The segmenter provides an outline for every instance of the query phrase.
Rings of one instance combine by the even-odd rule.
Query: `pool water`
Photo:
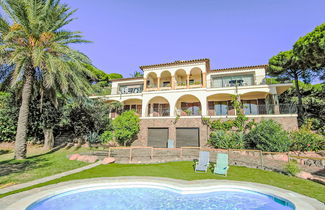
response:
[[[235,189],[225,189],[218,191],[196,194],[183,194],[174,190],[153,188],[120,188],[79,190],[71,191],[50,197],[37,202],[28,207],[27,210],[104,210],[108,209],[117,210],[122,210],[130,209],[134,210],[139,209],[209,209],[220,209],[224,210],[237,209],[250,209],[267,210],[271,209],[284,210],[294,209],[294,205],[287,201],[263,194],[247,190]]]

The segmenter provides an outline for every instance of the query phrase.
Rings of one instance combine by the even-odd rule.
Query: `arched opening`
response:
[[[163,89],[170,89],[172,85],[172,80],[171,73],[169,71],[165,71],[161,73],[160,80],[160,88]]]
[[[202,70],[200,68],[196,67],[192,69],[191,69],[190,73],[189,84],[191,86],[201,86],[203,81],[202,80]]]
[[[158,84],[158,78],[156,73],[154,72],[150,72],[147,77],[147,88],[157,88]]]
[[[127,111],[132,110],[136,112],[140,117],[142,113],[142,100],[138,99],[129,99],[124,101],[123,102],[123,111]]]
[[[246,115],[252,115],[269,114],[273,114],[275,109],[275,104],[272,95],[266,92],[260,92],[256,91],[254,92],[250,92],[240,95],[241,102],[243,107],[243,110]]]
[[[167,99],[163,97],[159,96],[152,98],[149,102],[147,106],[147,116],[151,117],[155,117],[170,116],[170,105]]]
[[[234,109],[232,99],[233,101],[233,95],[229,94],[215,94],[207,97],[208,105],[208,115],[211,116],[220,116],[231,115],[235,115],[235,111]]]
[[[176,103],[176,111],[177,115],[184,116],[197,116],[201,115],[201,104],[200,100],[196,97],[192,95],[184,95],[179,98]]]
[[[180,69],[175,72],[176,87],[179,88],[185,88],[187,84],[187,75],[185,70],[184,69]]]

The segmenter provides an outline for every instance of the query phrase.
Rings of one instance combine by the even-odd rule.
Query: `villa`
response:
[[[232,106],[233,95],[238,95],[243,105],[243,110],[246,116],[250,119],[255,119],[257,122],[263,119],[272,119],[282,124],[285,129],[292,130],[297,128],[297,122],[296,107],[288,104],[280,104],[278,96],[291,87],[292,83],[280,84],[268,84],[266,78],[266,65],[250,66],[221,69],[210,69],[210,59],[196,59],[198,60],[181,61],[177,61],[170,63],[142,66],[140,68],[143,72],[144,78],[125,78],[112,80],[111,89],[111,94],[100,96],[93,96],[93,98],[101,98],[108,102],[118,101],[124,103],[124,110],[135,110],[141,119],[140,126],[141,129],[137,140],[132,144],[135,146],[149,146],[163,148],[168,146],[168,139],[173,140],[173,147],[205,147],[209,133],[207,126],[203,124],[202,117],[225,120],[235,118],[237,113]],[[113,118],[117,115],[111,112],[111,117]]]

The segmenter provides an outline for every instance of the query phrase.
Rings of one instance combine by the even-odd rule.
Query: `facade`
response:
[[[129,78],[112,80],[111,95],[93,96],[93,98],[101,98],[108,102],[118,101],[124,103],[124,110],[134,109],[139,115],[141,120],[141,130],[134,145],[141,146],[167,147],[168,143],[168,139],[170,139],[169,146],[180,147],[188,146],[199,147],[205,147],[207,143],[207,139],[209,135],[209,131],[206,125],[202,124],[202,117],[225,120],[237,117],[231,102],[234,95],[238,95],[243,105],[243,110],[248,117],[259,121],[263,119],[273,119],[282,124],[285,129],[292,130],[297,128],[297,122],[296,107],[288,104],[279,104],[278,96],[291,87],[292,83],[282,84],[267,84],[266,75],[266,65],[252,66],[233,68],[210,70],[210,59],[197,59],[199,60],[182,61],[178,61],[171,63],[143,66],[140,67],[144,74],[144,78]],[[116,116],[113,112],[111,117]]]

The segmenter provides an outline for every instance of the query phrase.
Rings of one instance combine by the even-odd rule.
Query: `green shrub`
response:
[[[6,92],[0,92],[0,142],[6,141],[4,142],[14,141],[15,139],[16,131],[17,127],[18,113],[17,105],[15,104],[15,100],[13,94]]]
[[[113,126],[114,132],[114,136],[118,142],[119,143],[124,146],[129,145],[134,141],[140,129],[139,122],[140,120],[133,110],[125,112],[124,111],[121,115],[114,119],[112,124]]]
[[[228,120],[223,122],[219,119],[220,120],[216,120],[209,122],[209,125],[212,130],[222,130],[227,131],[231,130],[234,125],[234,121],[232,120]]]
[[[93,132],[90,133],[86,136],[87,140],[90,145],[93,144],[97,144],[101,143],[101,139],[99,135],[97,134],[99,133]]]
[[[104,132],[100,135],[100,138],[102,142],[103,143],[105,144],[113,140],[113,132],[108,130]]]
[[[211,133],[208,142],[210,145],[216,148],[229,149],[240,149],[244,148],[244,134],[240,132],[228,132],[224,130],[216,130]]]
[[[284,167],[284,171],[290,175],[294,176],[300,172],[300,169],[298,165],[296,160],[290,160]]]
[[[310,130],[306,128],[301,128],[300,130],[294,131],[290,133],[291,143],[291,148],[289,148],[293,151],[314,151],[325,150],[325,137],[316,133],[314,133]]]
[[[245,137],[245,141],[246,141],[248,147],[265,151],[276,152],[285,152],[289,150],[290,142],[288,135],[288,133],[284,130],[282,128],[280,124],[272,120],[263,120],[250,130]]]

